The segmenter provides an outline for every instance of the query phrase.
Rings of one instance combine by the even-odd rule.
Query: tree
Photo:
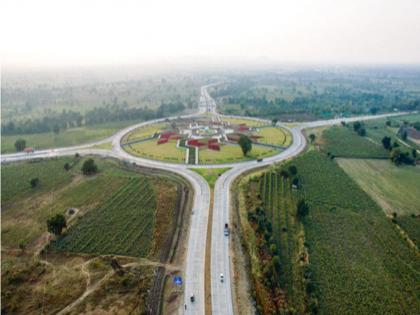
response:
[[[98,170],[97,166],[94,161],[94,160],[90,158],[84,162],[82,167],[82,171],[84,175],[91,175],[96,174]]]
[[[290,174],[292,175],[296,175],[297,173],[297,167],[294,165],[290,165],[288,168]]]
[[[278,120],[279,119],[275,118],[273,119],[272,120],[272,125],[275,126],[277,124]]]
[[[314,142],[316,138],[315,134],[310,134],[309,137],[312,144]]]
[[[402,140],[406,140],[407,138],[407,131],[404,130],[401,135]]]
[[[32,188],[34,188],[38,186],[39,182],[39,178],[33,178],[30,180],[30,184]]]
[[[391,126],[391,121],[389,120],[386,121],[386,126],[389,127]]]
[[[241,135],[239,140],[238,143],[240,146],[242,150],[244,156],[246,156],[252,149],[252,142],[249,137],[245,135]]]
[[[16,140],[15,145],[16,151],[18,151],[19,152],[24,150],[26,146],[26,140],[20,138]]]
[[[52,233],[56,235],[60,235],[64,227],[65,228],[67,226],[65,217],[61,214],[58,214],[52,217],[47,220],[47,227],[49,232]]]
[[[353,123],[353,127],[354,131],[358,133],[360,129],[361,127],[362,129],[362,125],[361,122],[357,121]]]
[[[64,165],[64,169],[67,171],[71,169],[69,168],[71,168],[69,163],[67,161]]]
[[[383,145],[386,150],[390,150],[391,146],[391,138],[387,136],[385,136],[384,138],[383,136],[382,143]]]
[[[280,172],[280,176],[286,179],[289,177],[289,174],[287,170],[281,169]]]
[[[297,207],[297,216],[301,221],[309,212],[309,208],[306,202],[302,199],[298,202]]]
[[[412,149],[412,155],[415,160],[417,157],[417,150],[416,149]]]
[[[366,136],[366,129],[363,127],[361,127],[357,132],[359,136]]]

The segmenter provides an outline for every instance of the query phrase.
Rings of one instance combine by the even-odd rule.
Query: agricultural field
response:
[[[356,158],[372,158],[385,159],[389,157],[389,152],[383,148],[382,144],[375,141],[370,140],[366,137],[362,137],[358,135],[350,128],[339,126],[335,126],[328,129],[323,132],[323,143],[322,150],[330,153],[337,157]]]
[[[352,159],[340,159],[336,159],[339,165],[373,200],[389,215],[396,213],[400,215],[420,214],[420,168],[412,166],[396,166],[388,161],[384,160]]]
[[[250,160],[254,160],[258,158],[262,158],[272,156],[276,154],[280,153],[280,150],[268,147],[255,145],[252,146],[252,150],[245,158],[241,149],[239,145],[226,144],[221,146],[221,150],[217,151],[206,149],[199,149],[199,164],[215,164],[232,163]]]
[[[157,141],[154,139],[129,145],[125,146],[125,150],[129,153],[141,157],[156,160],[167,162],[178,163],[185,163],[185,156],[186,152],[185,148],[177,148],[175,139],[170,141],[169,142],[157,145]]]
[[[258,142],[268,144],[286,147],[290,145],[292,141],[292,137],[290,133],[284,129],[275,127],[269,127],[265,128],[261,128],[256,134],[259,136],[262,136],[263,138],[258,139]]]
[[[61,251],[65,251],[98,254],[112,254],[139,257],[146,257],[149,252],[153,235],[154,219],[154,214],[156,207],[156,200],[155,193],[152,186],[146,178],[134,178],[128,180],[119,190],[115,192],[104,202],[98,207],[88,212],[78,223],[71,227],[63,237],[52,243],[52,249]]]
[[[256,209],[260,207],[277,210],[269,212],[266,217],[281,223],[272,225],[273,234],[277,237],[282,255],[290,253],[290,244],[296,246],[303,238],[305,246],[303,250],[308,252],[309,264],[305,269],[305,277],[309,275],[312,285],[305,291],[315,298],[306,306],[320,314],[415,314],[420,306],[420,300],[417,281],[420,268],[416,251],[374,201],[332,160],[322,153],[312,150],[292,160],[285,167],[293,163],[297,168],[297,174],[300,184],[298,189],[300,198],[304,198],[309,207],[309,213],[303,220],[303,231],[286,226],[293,221],[293,196],[288,189],[283,190],[277,174],[251,177],[251,185],[260,191],[260,198],[253,199],[248,190],[243,191],[250,196],[246,209]],[[292,302],[294,293],[301,297],[299,288],[302,284],[299,279],[289,276],[295,273],[289,271],[288,275],[291,282],[286,288],[286,294],[292,287]],[[283,268],[296,264],[296,254],[286,258]],[[252,263],[258,262],[262,264],[264,260],[256,260],[255,251],[251,250],[250,258]],[[249,229],[244,229],[248,239],[258,244],[258,237],[250,237]],[[254,289],[261,293],[261,287],[257,284]],[[288,212],[292,219],[283,216]],[[286,242],[289,232],[292,236]],[[282,229],[279,236],[278,230],[278,226]],[[259,301],[264,301],[265,294]]]
[[[156,266],[156,262],[165,262],[174,252],[176,236],[183,224],[178,218],[185,204],[180,202],[187,199],[179,196],[186,193],[184,183],[170,174],[150,171],[145,175],[146,170],[107,159],[94,159],[100,172],[92,176],[84,176],[80,170],[84,158],[69,157],[31,162],[24,162],[2,165],[2,312],[16,313],[56,313],[68,306],[71,313],[92,312],[105,313],[118,309],[124,313],[140,313],[147,307],[157,308],[161,290],[149,291],[152,287],[159,288],[164,274],[164,268]],[[68,226],[60,237],[52,237],[47,231],[46,220],[56,214],[64,214]],[[121,267],[117,273],[111,266],[112,257],[107,254],[120,254],[126,256],[115,258]],[[32,189],[28,181],[36,175],[39,179],[39,185]],[[70,170],[63,169],[65,162],[70,164]]]
[[[84,127],[68,129],[61,131],[57,134],[52,132],[46,133],[41,133],[17,135],[2,135],[1,139],[2,143],[1,148],[1,153],[14,153],[16,150],[14,145],[17,139],[26,139],[26,147],[32,147],[37,150],[42,149],[71,146],[83,144],[100,140],[109,137],[124,127],[135,123],[131,121],[127,122],[111,123],[88,127]]]

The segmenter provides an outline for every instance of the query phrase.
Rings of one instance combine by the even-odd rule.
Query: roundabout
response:
[[[133,156],[162,162],[185,165],[210,165],[231,164],[256,160],[261,161],[265,158],[275,156],[289,147],[292,141],[292,135],[287,129],[273,125],[268,121],[249,119],[241,119],[213,114],[188,117],[180,117],[139,126],[130,130],[122,136],[120,146],[125,152]],[[245,155],[238,142],[241,137],[247,137],[252,143],[252,149]]]

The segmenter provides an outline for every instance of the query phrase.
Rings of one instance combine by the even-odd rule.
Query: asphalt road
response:
[[[403,113],[390,114],[318,121],[300,124],[292,129],[282,126],[291,132],[293,139],[292,145],[276,156],[266,158],[261,162],[253,161],[212,165],[182,165],[149,160],[130,155],[121,148],[120,141],[125,134],[139,127],[167,120],[159,119],[141,123],[125,128],[109,138],[89,144],[71,147],[36,151],[32,153],[22,153],[1,155],[1,163],[40,158],[44,158],[73,155],[77,152],[81,155],[95,155],[120,159],[143,166],[171,171],[185,177],[192,185],[194,192],[193,211],[190,221],[184,277],[184,303],[179,310],[179,314],[204,314],[205,310],[204,277],[206,238],[207,233],[210,198],[210,189],[203,177],[188,169],[192,167],[209,168],[232,167],[220,177],[215,184],[211,242],[211,296],[212,314],[233,314],[232,287],[232,269],[230,251],[230,237],[223,236],[224,223],[230,223],[230,210],[231,206],[230,189],[234,180],[240,175],[249,170],[279,162],[297,155],[303,151],[306,145],[306,140],[302,133],[303,129],[320,126],[338,124],[342,121],[349,122],[359,120],[364,120],[403,114]],[[207,92],[207,86],[202,86],[197,113],[180,117],[190,117],[206,113],[211,113],[220,117],[216,108],[216,103]],[[92,149],[91,146],[112,141],[112,150]],[[195,303],[190,303],[190,297],[194,293]],[[219,281],[221,272],[224,276],[224,282]],[[168,118],[176,120],[179,116]]]

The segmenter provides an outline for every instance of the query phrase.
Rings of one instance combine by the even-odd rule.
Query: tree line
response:
[[[97,124],[117,121],[140,120],[147,120],[165,117],[179,113],[185,110],[186,106],[181,102],[174,102],[172,103],[163,103],[155,110],[147,108],[128,108],[120,106],[116,106],[96,107],[83,114],[72,110],[64,110],[61,112],[51,112],[40,118],[31,118],[20,120],[9,121],[2,124],[1,131],[3,135],[8,135],[29,134],[49,132],[59,133],[62,130],[70,128],[85,126],[89,126]]]

